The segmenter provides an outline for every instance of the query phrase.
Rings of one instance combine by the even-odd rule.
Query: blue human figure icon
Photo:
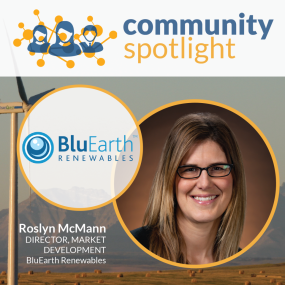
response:
[[[37,25],[33,30],[33,42],[28,45],[28,51],[36,53],[46,53],[50,45],[47,41],[47,30],[45,26],[41,25]]]
[[[81,50],[79,46],[75,43],[74,42],[74,30],[73,26],[70,22],[66,21],[62,21],[57,25],[56,30],[56,40],[55,44],[51,45],[49,52],[53,56],[68,57],[76,56],[81,54]]]
[[[99,42],[95,42],[95,41],[97,34],[97,30],[95,26],[93,25],[88,25],[84,28],[83,35],[84,37],[87,42],[81,42],[80,45],[85,55],[86,54],[93,54],[99,52],[101,52],[103,49],[103,45]]]

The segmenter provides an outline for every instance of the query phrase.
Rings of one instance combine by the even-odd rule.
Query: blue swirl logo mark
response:
[[[54,150],[54,146],[52,141],[50,137],[46,134],[41,132],[34,132],[26,137],[24,141],[22,146],[22,150],[24,155],[30,162],[37,163],[43,163],[50,159],[52,155]]]

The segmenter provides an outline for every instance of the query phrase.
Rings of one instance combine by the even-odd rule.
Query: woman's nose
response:
[[[210,176],[208,174],[206,170],[202,170],[201,174],[197,181],[197,187],[202,190],[206,190],[207,189],[211,186],[212,182],[212,180]]]

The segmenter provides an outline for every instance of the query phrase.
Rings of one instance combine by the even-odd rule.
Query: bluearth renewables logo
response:
[[[54,149],[53,141],[51,139],[47,134],[40,132],[34,132],[26,137],[23,143],[22,148],[23,153],[26,158],[27,159],[31,162],[36,163],[43,163],[50,159],[53,153]]]

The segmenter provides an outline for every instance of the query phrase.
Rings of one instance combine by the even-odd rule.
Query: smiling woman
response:
[[[132,231],[135,238],[148,249],[159,256],[175,262],[187,264],[203,264],[218,261],[233,255],[238,252],[245,219],[246,197],[245,174],[240,150],[236,139],[233,133],[226,123],[218,116],[208,113],[197,113],[184,116],[177,120],[167,138],[153,183],[148,205],[144,216],[143,227]]]

